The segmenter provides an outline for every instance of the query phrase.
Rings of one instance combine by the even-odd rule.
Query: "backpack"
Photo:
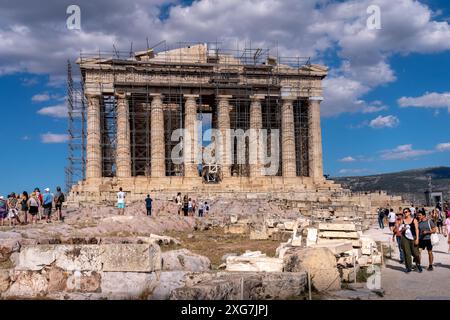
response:
[[[65,197],[64,193],[61,192],[60,196],[58,198],[58,202],[61,203],[65,202]]]

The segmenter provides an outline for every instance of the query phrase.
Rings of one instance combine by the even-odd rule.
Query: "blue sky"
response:
[[[64,115],[66,60],[74,61],[80,51],[112,50],[112,43],[120,50],[129,50],[131,41],[137,50],[144,49],[147,37],[151,45],[166,39],[170,44],[179,41],[220,41],[224,46],[235,47],[237,42],[241,48],[251,41],[252,47],[277,48],[283,56],[311,56],[313,62],[330,66],[330,74],[326,81],[322,111],[323,148],[325,173],[333,176],[371,174],[431,166],[450,165],[450,24],[450,5],[447,1],[377,0],[371,1],[289,0],[231,1],[205,0],[193,2],[188,1],[138,0],[131,6],[120,0],[80,1],[82,31],[68,30],[65,26],[69,1],[50,0],[42,4],[30,4],[20,0],[13,3],[0,4],[0,95],[3,119],[0,131],[4,143],[1,160],[0,194],[30,190],[36,186],[54,188],[58,185],[64,186],[64,170],[67,154],[65,139],[67,120]],[[380,6],[381,30],[366,30],[367,7],[372,4]]]

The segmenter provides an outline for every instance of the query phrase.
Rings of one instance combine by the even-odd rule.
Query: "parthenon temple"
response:
[[[336,190],[341,187],[323,177],[320,107],[322,99],[322,81],[327,75],[327,68],[301,59],[274,57],[262,49],[242,50],[237,54],[201,43],[155,53],[152,49],[131,54],[127,57],[114,56],[110,57],[83,55],[78,59],[82,80],[82,98],[85,103],[85,112],[82,119],[85,123],[85,160],[83,164],[83,178],[71,188],[71,196],[86,200],[111,198],[119,187],[135,196],[154,192],[172,194],[176,192],[233,194],[238,193],[290,193],[298,191]],[[212,154],[218,156],[215,161],[205,162],[203,155],[214,141],[216,147]],[[250,132],[241,139],[235,132]],[[173,136],[178,129],[184,129],[180,137]],[[271,162],[263,161],[262,153],[267,155]],[[180,143],[183,147],[181,152],[174,153]],[[205,133],[218,131],[219,137]],[[275,169],[268,174],[268,167]],[[263,141],[267,137],[267,146]]]

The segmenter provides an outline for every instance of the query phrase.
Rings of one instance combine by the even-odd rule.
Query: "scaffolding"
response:
[[[262,119],[262,129],[268,129],[268,139],[272,130],[281,128],[280,97],[281,84],[280,71],[288,69],[292,78],[296,77],[295,70],[299,71],[302,66],[310,66],[310,58],[294,57],[281,57],[272,55],[269,49],[254,48],[234,49],[222,49],[218,43],[206,43],[207,53],[189,54],[183,53],[183,49],[204,43],[179,43],[170,48],[165,41],[158,44],[160,50],[158,53],[155,47],[142,52],[127,52],[114,50],[113,52],[81,53],[79,59],[80,65],[90,61],[110,67],[114,79],[113,90],[105,90],[100,100],[101,126],[102,177],[116,177],[116,167],[117,99],[114,94],[115,89],[128,93],[130,146],[132,166],[131,170],[132,176],[151,176],[151,95],[156,88],[163,93],[164,116],[165,160],[166,176],[183,176],[184,170],[183,165],[174,164],[171,158],[172,149],[179,142],[171,140],[172,131],[184,127],[185,102],[182,94],[193,90],[192,85],[172,80],[180,77],[185,79],[196,78],[195,93],[199,96],[197,100],[198,111],[197,120],[202,122],[206,115],[210,114],[212,128],[217,128],[217,118],[218,96],[226,91],[233,97],[229,99],[230,108],[230,128],[246,130],[250,128],[250,96],[256,93],[264,93],[266,98],[261,101]],[[68,62],[67,99],[69,123],[68,164],[66,171],[66,190],[70,189],[76,182],[85,178],[86,158],[86,101],[84,93],[86,71],[81,67],[81,79],[79,84],[75,86],[72,76],[72,67]],[[299,99],[293,103],[295,136],[296,162],[296,171],[298,176],[307,176],[309,169],[308,146],[309,137],[307,100]],[[133,81],[123,81],[118,70],[125,69],[132,80],[136,76],[150,77],[154,75],[164,75],[168,81],[158,84],[144,84]],[[249,142],[246,138],[246,164],[236,164],[237,152],[234,152],[234,163],[231,167],[232,176],[245,177],[249,176]],[[170,55],[166,53],[175,49],[181,50],[179,56]],[[269,157],[271,143],[267,142]],[[307,87],[291,89],[311,90]],[[281,161],[277,175],[281,175]],[[199,143],[203,146],[205,142],[201,138]],[[298,81],[291,86],[299,86]],[[152,130],[163,130],[161,127]],[[281,150],[281,134],[279,144]]]

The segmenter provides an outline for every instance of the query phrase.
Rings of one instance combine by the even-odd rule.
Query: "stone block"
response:
[[[150,297],[153,290],[157,284],[157,278],[156,273],[128,272],[101,272],[101,293],[113,299],[146,299]]]
[[[294,230],[295,224],[296,226],[296,221],[285,221],[284,224],[284,226],[286,230],[290,230],[290,231]]]
[[[224,232],[227,234],[244,234],[248,232],[248,228],[249,229],[247,224],[237,223],[236,224],[228,225],[225,227]]]
[[[301,272],[305,271],[310,273],[313,287],[319,291],[328,291],[339,290],[341,286],[340,275],[338,271],[336,259],[333,253],[327,248],[303,248],[293,247],[286,252],[283,261],[285,272]]]
[[[42,270],[46,266],[51,265],[56,259],[57,255],[56,246],[54,245],[34,245],[30,246],[23,246],[20,251],[19,256],[18,263],[16,266],[16,270],[26,270],[35,271]]]
[[[313,245],[317,243],[317,239],[318,230],[315,228],[307,228],[307,233],[306,246],[308,247]]]
[[[283,268],[283,260],[279,258],[266,257],[266,255],[259,252],[250,252],[244,254],[240,256],[236,256],[228,257],[226,261],[226,271],[242,271],[265,272],[281,272]]]
[[[292,238],[292,231],[277,231],[279,232],[274,232],[271,237],[272,240],[274,241],[285,242]]]
[[[361,246],[362,254],[365,255],[372,255],[377,249],[377,245],[375,241],[371,238],[366,236],[363,236],[360,238],[361,242]]]
[[[237,223],[238,221],[238,219],[237,215],[231,215],[230,218],[230,223],[233,224]]]
[[[161,271],[158,276],[158,280],[154,289],[151,295],[151,299],[158,300],[165,300],[169,299],[171,292],[176,289],[180,288],[184,286],[186,281],[185,278],[188,272],[184,271]]]
[[[186,249],[181,249],[179,250],[173,250],[164,252],[161,254],[162,260],[162,270],[167,271],[190,271],[195,272],[206,271],[211,268],[211,262],[207,257],[196,254]]]
[[[41,274],[37,272],[29,271],[16,271],[12,277],[13,282],[8,290],[4,294],[5,297],[31,297],[36,298],[44,296],[48,293],[48,281],[45,275]]]
[[[341,277],[342,281],[347,283],[351,283],[355,282],[356,276],[360,269],[360,267],[357,263],[355,266],[355,267],[341,269]]]
[[[270,237],[269,236],[265,229],[263,230],[252,230],[250,233],[250,240],[266,240]]]
[[[89,292],[91,293],[96,292],[100,292],[101,281],[102,281],[100,273],[95,271],[75,271],[72,275],[68,277],[66,284],[67,284],[67,290],[70,292]]]
[[[327,242],[319,242],[311,247],[318,248],[327,248],[335,255],[339,255],[343,253],[347,252],[353,249],[352,246],[351,242],[345,241],[331,241]]]
[[[122,244],[118,245],[112,244],[102,245],[104,251],[101,256],[102,270],[105,271],[128,272],[151,272],[161,270],[161,251],[159,246],[155,244]]]
[[[53,267],[47,272],[48,280],[48,289],[49,293],[60,292],[66,291],[67,287],[67,280],[69,276],[69,273],[59,268],[55,267]]]
[[[9,287],[10,283],[10,279],[9,270],[0,270],[0,293],[2,293],[6,291]]]
[[[319,225],[318,229],[321,231],[343,231],[347,232],[356,231],[356,227],[355,224],[351,223],[344,223],[346,224],[338,223],[319,223]]]
[[[56,245],[55,248],[55,265],[60,268],[67,271],[100,271],[102,267],[100,256],[104,253],[103,245]]]
[[[319,236],[322,238],[328,238],[337,239],[335,238],[342,239],[359,239],[359,234],[356,232],[352,232],[334,231],[320,231],[320,232]]]

